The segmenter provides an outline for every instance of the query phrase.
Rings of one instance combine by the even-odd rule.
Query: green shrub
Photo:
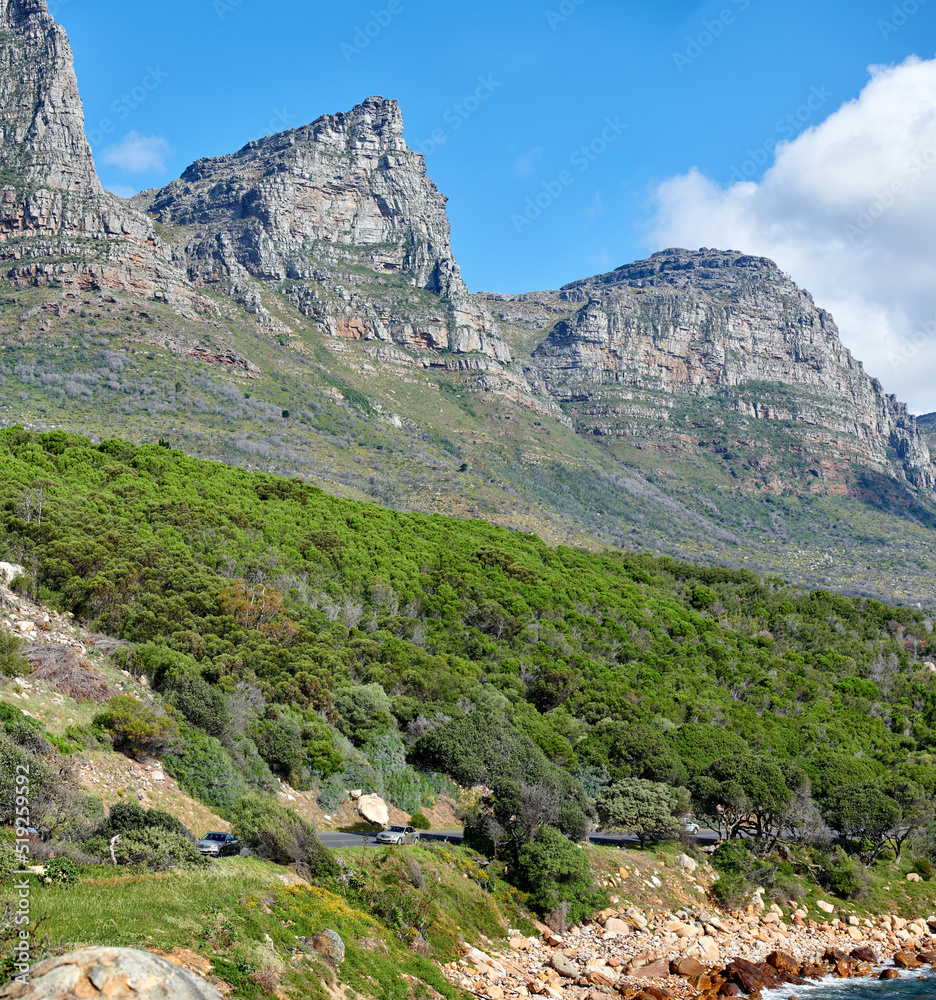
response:
[[[731,873],[722,873],[712,887],[713,895],[719,905],[729,910],[739,910],[748,902],[754,887],[742,872],[733,872]]]
[[[114,854],[119,865],[141,865],[153,871],[165,871],[180,865],[203,865],[209,863],[208,859],[200,853],[189,836],[155,826],[133,829],[120,835],[120,841],[114,847]]]
[[[426,831],[431,830],[431,824],[426,816],[420,811],[416,811],[410,818],[410,825],[416,829]]]
[[[345,784],[341,775],[332,775],[321,782],[317,796],[317,804],[328,813],[336,812],[348,798]]]
[[[246,794],[247,788],[244,779],[235,769],[229,754],[217,739],[183,723],[180,727],[181,746],[177,752],[166,753],[161,760],[165,768],[189,794],[212,807],[224,811],[229,810],[239,798]]]
[[[22,655],[20,651],[23,644],[21,639],[8,632],[4,629],[0,629],[0,674],[10,677],[25,676],[30,672],[29,664]]]
[[[869,876],[856,857],[846,854],[840,847],[826,856],[821,863],[820,882],[832,893],[842,899],[851,900],[860,899],[867,891]]]
[[[920,875],[926,881],[930,881],[936,873],[936,871],[930,858],[923,856],[916,856],[912,858],[913,871]]]
[[[252,847],[259,856],[283,865],[293,864],[309,878],[330,877],[338,873],[338,867],[330,851],[319,841],[312,826],[293,811],[273,800],[251,795],[238,800],[232,811],[232,823],[235,835],[244,844]]]
[[[256,746],[260,755],[267,764],[273,773],[286,777],[305,764],[305,751],[302,740],[302,731],[297,721],[280,709],[269,705],[265,717],[256,724],[249,734]]]
[[[43,864],[44,872],[40,880],[46,884],[72,885],[78,881],[78,868],[68,857],[56,857]]]
[[[159,755],[177,749],[181,742],[178,727],[165,711],[157,706],[143,703],[131,696],[123,694],[109,700],[105,709],[94,717],[93,724],[110,733],[114,748],[119,751],[133,753],[148,753]]]
[[[101,730],[89,725],[72,724],[66,727],[64,735],[69,741],[80,749],[95,750],[100,749],[105,745],[102,741],[103,734]]]
[[[99,828],[98,832],[107,836],[148,829],[158,829],[190,839],[192,834],[179,820],[170,814],[158,809],[146,809],[134,802],[119,802],[111,806],[106,822]]]
[[[563,903],[568,903],[568,919],[574,922],[584,919],[606,903],[606,895],[597,889],[593,883],[586,853],[553,827],[545,826],[519,852],[515,870],[518,887],[529,893],[531,906],[543,914],[550,913]]]
[[[21,865],[21,858],[13,842],[4,839],[0,844],[0,883],[9,879],[13,873],[20,869]]]

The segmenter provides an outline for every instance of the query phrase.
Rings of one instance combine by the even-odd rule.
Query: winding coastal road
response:
[[[319,834],[319,838],[325,846],[334,849],[353,847],[378,847],[374,835],[367,836],[357,833],[332,832]],[[594,833],[587,839],[594,844],[629,846],[637,843],[637,838],[632,835]],[[424,841],[462,843],[463,830],[449,830],[443,831],[436,830],[420,832],[420,839]],[[697,837],[698,843],[707,844],[717,842],[718,836],[715,831],[703,828],[699,830]]]

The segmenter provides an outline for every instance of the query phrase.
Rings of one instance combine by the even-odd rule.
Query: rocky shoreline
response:
[[[495,955],[471,948],[461,960],[442,967],[454,986],[489,1000],[534,996],[558,1000],[601,1000],[618,995],[627,1000],[714,1000],[721,997],[758,996],[765,990],[808,985],[825,978],[900,977],[902,970],[923,969],[936,964],[936,916],[907,920],[895,916],[837,919],[821,922],[809,919],[805,909],[751,906],[744,914],[721,915],[702,908],[675,912],[608,909],[589,922],[572,927],[563,936],[541,926],[541,937],[511,936],[509,950]]]

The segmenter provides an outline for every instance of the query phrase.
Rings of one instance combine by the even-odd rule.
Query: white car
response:
[[[417,843],[419,840],[419,833],[412,826],[398,826],[394,825],[382,831],[378,834],[376,839],[378,843],[400,845]]]
[[[698,834],[701,825],[691,816],[687,816],[684,821],[684,826],[683,828],[686,833]]]

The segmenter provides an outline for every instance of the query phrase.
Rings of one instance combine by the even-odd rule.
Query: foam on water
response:
[[[791,996],[799,1000],[936,1000],[936,970],[925,967],[917,970],[901,970],[901,979],[881,980],[876,978],[844,979],[832,977],[804,986],[786,985],[776,989],[763,991],[763,1000],[788,1000]]]

